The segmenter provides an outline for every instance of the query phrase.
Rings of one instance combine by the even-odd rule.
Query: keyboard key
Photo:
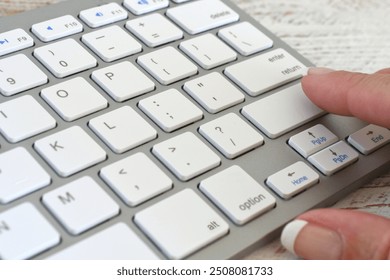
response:
[[[103,179],[117,194],[126,204],[133,207],[138,205],[153,197],[154,197],[172,188],[173,181],[143,153],[137,153],[105,167],[100,171],[100,175]]]
[[[124,61],[117,64],[113,65],[94,71],[91,76],[93,80],[109,94],[114,100],[118,102],[122,102],[129,99],[143,94],[155,90],[155,83],[151,80],[143,73],[131,63],[128,61]]]
[[[140,145],[150,141],[157,137],[157,131],[150,125],[137,113],[129,106],[124,106],[105,114],[92,119],[89,123],[89,127],[116,153],[123,153]]]
[[[118,59],[138,53],[142,51],[142,45],[136,41],[133,37],[124,30],[116,25],[114,25],[109,27],[83,35],[82,38],[82,42],[84,43],[98,55],[102,59],[107,62],[111,62]]]
[[[311,155],[338,141],[338,137],[330,131],[324,126],[319,124],[312,127],[293,136],[288,140],[288,144],[304,157],[306,158]]]
[[[183,32],[171,22],[166,18],[160,14],[156,13],[131,20],[126,23],[126,28],[129,30],[141,40],[149,47],[155,47],[174,41],[181,39],[183,36]]]
[[[147,98],[140,101],[138,105],[142,111],[146,114],[166,132],[171,132],[199,120],[203,117],[202,111],[185,97],[182,93],[175,89],[170,89]]]
[[[33,46],[34,44],[33,38],[29,35],[22,29],[21,28],[17,28],[6,32],[0,33],[0,56],[4,55]]]
[[[138,15],[144,14],[150,12],[167,7],[168,7],[169,3],[169,0],[124,0],[123,4],[126,8],[130,10],[133,14]]]
[[[199,133],[215,146],[225,157],[232,159],[263,144],[264,141],[262,136],[253,128],[234,113],[230,113],[200,126],[199,129]]]
[[[81,23],[72,16],[70,15],[66,15],[39,23],[33,25],[31,29],[34,34],[41,40],[45,42],[53,41],[54,40],[75,34],[83,31],[83,27]]]
[[[183,88],[186,92],[206,109],[210,113],[214,114],[228,108],[240,103],[245,100],[245,96],[234,86],[228,81],[219,73],[215,72],[203,76],[192,80],[185,83]]]
[[[31,95],[25,95],[24,96],[13,99],[0,104],[0,132],[9,142],[15,143],[51,129],[56,126],[56,121]]]
[[[200,184],[200,189],[235,223],[239,225],[243,225],[258,216],[270,210],[275,206],[276,202],[275,198],[241,168],[236,165],[234,165],[204,180]]]
[[[5,58],[0,61],[0,92],[6,96],[10,96],[21,92],[41,85],[47,83],[48,79],[46,75],[28,58],[23,54],[18,54],[13,56]],[[21,64],[24,67],[20,67]]]
[[[0,259],[28,259],[56,245],[60,242],[60,237],[57,231],[52,227],[38,210],[30,203],[23,203],[8,210],[0,213]]]
[[[233,61],[237,58],[237,54],[229,47],[214,35],[210,34],[206,34],[183,42],[179,45],[180,49],[184,52],[199,64],[202,68],[207,69],[211,69],[226,63]]]
[[[119,213],[119,207],[110,196],[108,196],[96,182],[90,177],[83,177],[79,179],[47,193],[42,198],[42,202],[49,210],[72,235],[77,235],[111,218]]]
[[[135,223],[143,230],[146,235],[154,241],[164,254],[173,259],[182,259],[201,248],[215,241],[228,233],[229,228],[228,224],[193,191],[189,189],[186,189],[137,213],[134,218]]]
[[[329,176],[346,167],[358,160],[358,153],[351,147],[343,141],[340,141],[321,151],[313,155],[308,158],[309,162],[310,162],[325,175]]]
[[[150,249],[146,245],[125,223],[118,223],[91,236],[86,238],[79,242],[72,245],[57,253],[48,257],[49,260],[110,260],[108,259],[117,260],[137,260],[158,259],[158,256]]]
[[[248,56],[261,51],[271,48],[273,45],[273,41],[267,36],[251,24],[248,22],[242,22],[222,29],[218,32],[218,36],[222,38],[226,42],[241,54],[245,56]]]
[[[180,180],[187,181],[218,166],[220,163],[220,158],[198,138],[192,132],[186,132],[177,136],[164,141],[153,146],[152,153],[170,169]]]
[[[63,78],[82,71],[95,67],[97,63],[96,59],[90,54],[78,43],[73,39],[68,39],[40,47],[34,50],[34,56],[52,72],[55,76],[59,78]],[[68,50],[72,50],[71,52]]]
[[[108,104],[106,99],[82,77],[77,77],[44,89],[40,92],[42,97],[65,121],[73,121],[89,114],[106,108]]]
[[[221,1],[217,0],[203,0],[191,2],[191,3],[168,9],[166,13],[168,17],[190,34],[196,34],[231,23],[239,20],[239,15]]]
[[[5,204],[49,185],[51,181],[49,174],[41,167],[25,148],[18,147],[0,154],[0,204]],[[1,229],[0,234],[1,236]]]
[[[117,3],[111,3],[81,11],[79,15],[80,18],[91,27],[94,28],[103,26],[112,23],[122,20],[126,19],[128,15],[126,11]]]
[[[106,160],[106,152],[99,146],[96,143],[83,129],[77,126],[74,126],[61,131],[39,140],[35,142],[34,147],[37,151],[50,165],[60,176],[66,177],[71,175],[102,161]]]
[[[382,147],[390,142],[390,130],[379,126],[370,124],[364,128],[352,134],[348,138],[348,142],[352,145],[363,154],[367,155]]]
[[[252,96],[256,96],[299,78],[303,75],[306,70],[306,66],[305,66],[295,58],[282,49],[277,49],[257,56],[228,67],[226,68],[224,73],[234,82],[244,90],[248,94]]]
[[[184,56],[172,47],[165,47],[165,48],[140,56],[137,61],[141,66],[163,85],[168,85],[180,80],[191,76],[197,74],[198,68]]]
[[[270,138],[276,138],[289,131],[324,114],[324,112],[312,103],[303,92],[300,84],[296,84],[264,98],[244,107],[243,106],[242,114],[252,122],[257,127]]]
[[[289,199],[299,193],[318,183],[319,181],[319,175],[313,170],[308,165],[301,161],[299,161],[268,177],[265,183],[272,189],[281,197],[285,199]]]

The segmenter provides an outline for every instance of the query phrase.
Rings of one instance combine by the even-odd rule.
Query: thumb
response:
[[[333,71],[329,69],[319,68],[310,68],[307,75],[302,80],[302,87],[307,96],[318,106],[329,112],[342,115],[353,115],[367,122],[390,128],[390,73],[389,69],[384,69],[373,74],[356,73],[344,71]]]
[[[390,259],[390,219],[375,215],[359,211],[336,209],[319,209],[304,213],[285,227],[282,233],[281,242],[288,250],[305,259]]]

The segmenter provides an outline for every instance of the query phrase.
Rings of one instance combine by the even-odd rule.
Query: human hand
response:
[[[288,250],[305,259],[390,259],[390,219],[363,212],[339,209],[317,209],[305,213],[299,216],[293,221],[286,225],[282,233],[281,242]],[[329,112],[342,115],[352,115],[371,123],[390,128],[390,68],[382,70],[370,75],[343,71],[335,71],[325,68],[311,68],[302,80],[302,86],[305,93],[316,105]]]

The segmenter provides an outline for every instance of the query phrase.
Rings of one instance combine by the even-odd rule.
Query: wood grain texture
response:
[[[336,69],[344,69],[370,73],[380,69],[390,67],[390,33],[388,29],[390,25],[390,0],[249,0],[232,0],[249,14],[318,66],[324,66]],[[385,216],[390,218],[390,171],[371,182],[337,203],[334,207],[363,210]],[[0,16],[9,15],[60,1],[62,0],[33,0],[29,1],[13,0],[0,0]],[[280,244],[278,239],[266,246],[245,257],[249,259],[291,259],[295,257],[285,251]]]

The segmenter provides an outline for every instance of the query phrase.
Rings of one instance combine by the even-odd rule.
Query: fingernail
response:
[[[341,257],[342,243],[341,238],[338,233],[327,228],[312,224],[302,220],[294,220],[285,226],[282,233],[281,242],[289,251],[303,258],[308,259],[324,260],[327,259],[338,259]]]
[[[321,67],[310,67],[308,70],[307,75],[321,75],[330,73],[336,71],[334,70],[329,68]]]

